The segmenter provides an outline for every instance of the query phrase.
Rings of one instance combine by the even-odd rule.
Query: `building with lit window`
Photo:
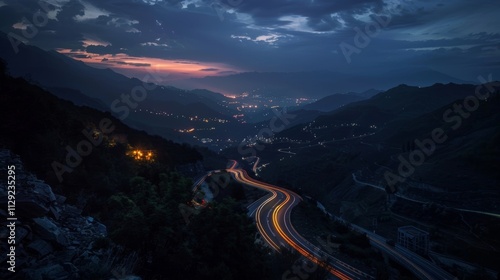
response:
[[[153,162],[155,159],[155,151],[153,150],[148,150],[134,149],[130,147],[129,151],[125,154],[127,155],[135,159],[135,160],[140,161]]]
[[[408,249],[421,255],[427,255],[429,248],[429,233],[412,226],[404,226],[398,228],[398,238],[397,243],[403,247]]]

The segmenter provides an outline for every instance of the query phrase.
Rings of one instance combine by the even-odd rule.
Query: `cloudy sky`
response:
[[[0,0],[0,31],[17,35],[25,42],[48,50],[52,49],[98,67],[109,67],[131,76],[141,77],[142,73],[151,69],[169,74],[172,79],[219,75],[248,71],[290,71],[331,70],[339,72],[371,73],[408,67],[426,67],[472,82],[479,74],[500,73],[500,2],[496,0],[414,0],[192,0],[45,0],[41,6],[36,0]]]

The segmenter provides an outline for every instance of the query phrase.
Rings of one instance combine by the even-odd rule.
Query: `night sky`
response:
[[[149,68],[169,75],[170,79],[219,75],[250,71],[295,71],[328,70],[349,73],[371,73],[408,67],[427,67],[468,81],[475,80],[478,75],[500,75],[500,2],[496,0],[407,1],[385,0],[211,0],[160,1],[148,0],[48,0],[49,5],[43,9],[34,0],[0,0],[0,30],[6,33],[12,32],[20,35],[35,22],[34,15],[39,15],[37,34],[23,41],[47,50],[55,50],[98,67],[109,67],[127,75],[140,77]],[[41,13],[47,14],[48,21],[42,22]]]

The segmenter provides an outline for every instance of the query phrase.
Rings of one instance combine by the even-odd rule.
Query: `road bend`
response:
[[[245,170],[235,168],[238,164],[234,163],[227,171],[233,175],[235,179],[241,183],[267,191],[268,195],[258,200],[260,202],[251,204],[249,208],[251,212],[255,217],[257,227],[262,237],[270,247],[279,252],[283,249],[292,248],[311,261],[327,270],[339,279],[373,279],[373,277],[329,255],[305,239],[296,231],[291,222],[291,211],[302,199],[299,195],[289,190],[255,180],[249,176]]]

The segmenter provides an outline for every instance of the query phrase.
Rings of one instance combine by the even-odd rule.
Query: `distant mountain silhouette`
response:
[[[369,99],[351,103],[336,110],[320,116],[314,120],[314,125],[331,127],[331,129],[318,130],[315,134],[318,140],[326,140],[334,138],[338,138],[349,137],[353,135],[372,132],[370,126],[374,125],[379,128],[385,126],[389,123],[414,118],[426,113],[431,112],[456,100],[464,98],[474,93],[476,85],[459,85],[450,83],[446,85],[442,84],[437,84],[427,87],[418,87],[405,85],[403,84],[378,94]],[[293,127],[280,133],[281,136],[296,137],[299,135],[305,135],[306,139],[312,140],[312,134],[304,134],[302,127]],[[348,127],[341,125],[348,123],[356,123],[356,126]]]
[[[96,98],[91,98],[77,90],[69,88],[52,87],[51,89],[50,87],[46,89],[60,98],[65,100],[72,101],[75,105],[86,106],[103,111],[107,111],[110,109],[102,101]]]
[[[109,69],[100,69],[92,67],[54,51],[46,51],[34,46],[19,44],[19,53],[15,53],[6,35],[0,32],[0,57],[6,61],[9,74],[15,77],[21,77],[49,91],[63,99],[71,101],[75,104],[88,106],[103,111],[111,112],[119,118],[119,113],[113,112],[111,104],[115,101],[122,99],[122,95],[130,95],[133,88],[144,86],[144,82],[134,78],[128,78]],[[168,113],[186,117],[195,116],[202,118],[209,118],[230,119],[236,112],[222,104],[229,99],[220,94],[206,90],[198,90],[188,91],[170,86],[158,85],[151,90],[147,91],[147,98],[140,102],[138,109]],[[124,121],[135,128],[144,129],[151,133],[157,134],[179,142],[192,141],[192,137],[186,138],[174,132],[180,125],[184,128],[191,125],[180,123],[174,117],[168,118],[159,118],[159,115],[149,114],[141,114],[130,109],[130,114]]]
[[[132,147],[155,150],[157,154],[157,160],[172,169],[178,165],[193,163],[201,159],[201,155],[194,149],[186,145],[177,144],[158,136],[149,135],[143,131],[131,128],[107,112],[103,112],[84,106],[77,106],[68,101],[59,98],[39,87],[30,83],[23,79],[6,76],[1,72],[0,77],[0,115],[2,130],[12,133],[2,133],[0,140],[0,145],[8,148],[23,157],[29,167],[51,183],[58,184],[52,168],[53,161],[65,162],[65,157],[68,153],[67,146],[78,150],[77,145],[83,141],[89,141],[84,131],[94,131],[90,138],[96,139],[95,133],[99,133],[101,138],[90,149],[96,151],[88,156],[88,160],[82,162],[82,167],[72,172],[65,172],[64,176],[72,187],[77,188],[81,182],[80,176],[87,178],[86,172],[92,173],[91,178],[95,179],[98,174],[106,178],[107,169],[91,164],[98,159],[106,162],[106,168],[110,165],[120,166],[119,161],[127,158],[125,152]],[[108,120],[113,128],[108,131],[102,131],[102,120]]]
[[[105,106],[109,107],[112,101],[118,98],[123,94],[129,94],[134,87],[141,86],[143,82],[135,78],[128,78],[109,69],[100,69],[91,67],[80,61],[75,60],[54,51],[45,51],[34,46],[22,44],[18,46],[19,52],[15,53],[6,35],[0,32],[0,58],[5,59],[10,74],[15,77],[23,77],[29,81],[47,89],[52,89],[56,88],[61,97],[71,101],[73,97],[76,103],[83,102],[81,96],[77,96],[76,92],[80,92],[91,98],[100,100]],[[225,96],[207,91],[190,92],[169,86],[159,86],[148,92],[148,99],[167,101],[175,101],[183,106],[199,102],[203,103],[209,108],[220,113],[227,113],[227,108],[216,104]],[[68,96],[64,96],[64,90]]]
[[[225,76],[213,76],[201,78],[193,78],[175,82],[175,86],[181,86],[185,88],[194,87],[198,88],[215,89],[233,94],[240,94],[244,92],[250,92],[264,95],[265,96],[274,96],[323,98],[336,92],[338,93],[355,91],[360,92],[373,88],[388,89],[402,83],[418,86],[428,86],[438,82],[443,83],[453,82],[454,83],[466,83],[466,82],[437,71],[430,69],[418,67],[409,67],[402,70],[386,72],[382,70],[374,75],[365,75],[349,74],[330,71],[290,72],[248,72]]]
[[[369,99],[349,104],[329,113],[323,114],[308,122],[296,125],[277,134],[272,144],[262,144],[266,153],[259,153],[262,162],[272,162],[257,174],[269,182],[286,183],[288,187],[323,203],[340,207],[340,214],[350,218],[365,219],[370,224],[374,214],[388,211],[407,216],[436,227],[456,229],[458,222],[465,214],[455,209],[468,209],[485,213],[467,218],[474,223],[480,223],[486,227],[484,238],[494,243],[500,231],[496,219],[489,214],[498,212],[500,169],[500,99],[499,82],[495,82],[487,100],[479,100],[474,106],[477,85],[437,84],[427,87],[401,85],[380,93]],[[431,204],[447,210],[440,214],[433,211],[425,213],[425,208]],[[235,148],[224,152],[226,156],[235,157],[239,151]],[[461,230],[467,232],[471,229],[466,225]],[[481,94],[485,94],[486,88],[481,88]],[[462,115],[459,111],[460,107],[465,111]]]
[[[302,109],[307,110],[315,110],[323,112],[329,112],[353,102],[363,100],[371,97],[376,94],[380,92],[379,90],[375,90],[371,89],[362,93],[357,93],[351,92],[344,94],[336,94],[330,95],[320,99],[313,103],[303,106]]]

